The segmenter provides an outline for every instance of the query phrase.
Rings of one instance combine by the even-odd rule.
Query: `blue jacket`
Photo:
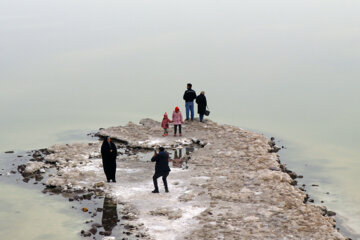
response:
[[[169,172],[171,171],[169,167],[169,156],[166,152],[162,151],[151,159],[152,162],[156,162],[155,167],[155,172],[158,173],[164,173]]]

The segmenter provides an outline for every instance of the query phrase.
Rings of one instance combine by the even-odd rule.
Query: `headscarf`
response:
[[[111,150],[111,142],[112,141],[108,142],[109,136],[106,136],[103,141],[102,146],[103,147],[107,146],[104,144],[107,144]]]

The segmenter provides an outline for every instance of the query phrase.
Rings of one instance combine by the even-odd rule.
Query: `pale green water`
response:
[[[38,240],[42,239],[46,240],[51,239],[57,240],[70,239],[81,239],[79,233],[83,225],[81,219],[75,211],[71,209],[67,203],[63,199],[55,197],[50,197],[40,193],[32,189],[27,189],[18,185],[1,183],[0,194],[1,198],[0,199],[0,233],[2,239],[21,240],[19,239]]]
[[[68,133],[122,124],[130,120],[137,121],[144,117],[160,118],[165,111],[170,112],[177,104],[183,109],[182,95],[187,82],[192,82],[196,91],[206,90],[213,120],[259,131],[278,137],[289,145],[288,151],[283,153],[283,161],[312,182],[319,181],[320,189],[308,189],[333,210],[349,219],[348,225],[360,234],[360,205],[359,176],[360,111],[359,105],[360,75],[360,2],[348,0],[290,1],[281,0],[241,1],[93,1],[47,1],[3,0],[0,4],[0,110],[0,150],[36,148],[71,140]],[[331,192],[325,200],[324,192]]]

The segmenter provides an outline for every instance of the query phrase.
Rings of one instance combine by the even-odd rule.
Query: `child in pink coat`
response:
[[[172,115],[172,121],[174,125],[174,137],[176,137],[177,130],[177,126],[179,129],[179,136],[182,136],[181,125],[183,122],[183,118],[181,113],[178,106],[177,108],[176,106],[175,110]]]
[[[169,123],[173,122],[168,118],[168,116],[166,112],[165,112],[161,125],[161,126],[164,130],[164,134],[163,135],[164,137],[169,135],[168,134]]]

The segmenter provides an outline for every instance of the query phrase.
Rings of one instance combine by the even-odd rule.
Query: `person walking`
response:
[[[105,137],[105,138],[102,144],[101,149],[102,160],[104,172],[109,183],[111,179],[114,182],[116,182],[115,175],[116,177],[116,165],[117,149],[115,144],[111,141],[110,137]]]
[[[193,102],[196,98],[196,93],[192,88],[192,84],[190,83],[187,84],[187,89],[184,94],[183,97],[184,101],[185,99],[186,116],[186,120],[189,120],[189,112],[191,112],[191,120],[195,119],[194,118],[194,102]]]
[[[197,95],[196,102],[198,106],[198,112],[200,120],[200,122],[203,122],[204,115],[206,110],[207,105],[207,101],[205,96],[205,92],[203,90],[198,97]]]
[[[174,137],[176,137],[177,132],[177,128],[179,128],[179,136],[182,136],[182,126],[183,120],[182,113],[180,111],[179,107],[177,106],[174,111],[172,115],[172,121],[174,125]]]
[[[173,122],[168,118],[168,116],[166,112],[165,112],[161,125],[161,126],[164,130],[164,134],[161,136],[168,136],[168,133],[169,123]]]
[[[159,154],[155,151],[154,155],[151,160],[152,162],[156,162],[155,167],[155,174],[153,175],[153,179],[154,189],[151,193],[159,193],[159,190],[157,180],[160,177],[162,177],[163,182],[165,190],[165,192],[169,192],[168,186],[167,183],[167,178],[169,174],[170,170],[169,165],[169,157],[168,153],[166,153],[164,148],[160,146],[159,150]]]

